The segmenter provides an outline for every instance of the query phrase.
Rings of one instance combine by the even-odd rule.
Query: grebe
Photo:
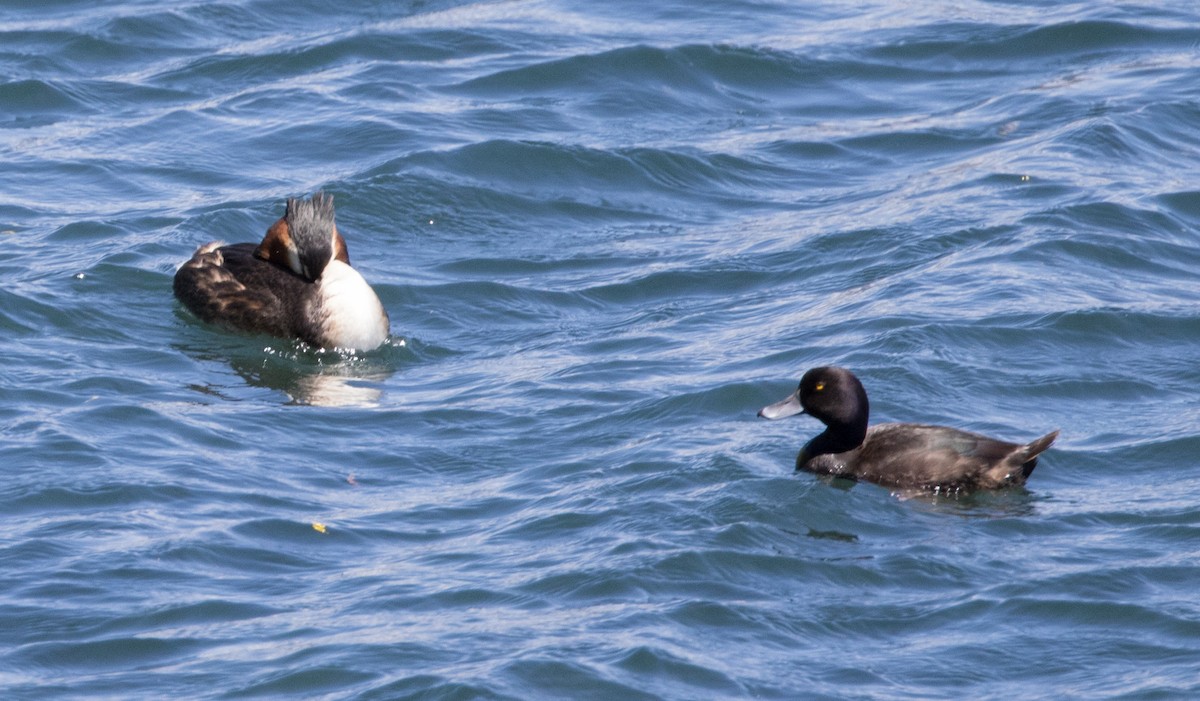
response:
[[[768,419],[778,419],[806,412],[826,425],[826,430],[808,442],[797,455],[796,469],[858,480],[864,480],[891,487],[941,490],[990,489],[1023,484],[1036,466],[1038,456],[1054,442],[1059,432],[1054,431],[1026,444],[1009,443],[949,427],[902,423],[884,423],[868,427],[869,406],[866,392],[858,378],[848,370],[836,367],[818,367],[806,372],[795,392],[782,401],[763,408],[758,415]]]
[[[351,350],[373,350],[385,341],[389,331],[388,316],[375,292],[350,264],[347,247],[335,224],[332,196],[319,192],[309,199],[288,198],[285,214],[269,228],[260,244],[246,243],[224,245],[219,242],[204,244],[176,273],[173,286],[175,296],[201,320],[246,332],[300,339],[315,347]]]

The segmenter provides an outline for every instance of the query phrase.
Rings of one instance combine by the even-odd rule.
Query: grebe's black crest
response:
[[[1059,432],[1054,431],[1026,444],[1011,443],[948,427],[905,423],[887,423],[868,426],[869,406],[866,392],[861,383],[848,369],[835,367],[818,367],[805,373],[796,391],[783,400],[760,410],[759,416],[773,420],[806,412],[826,425],[826,430],[810,440],[798,453],[796,469],[882,484],[889,487],[956,490],[979,488],[995,488],[1023,484],[1036,466],[1038,456],[1052,445]]]
[[[333,256],[334,246],[333,233],[336,227],[332,195],[319,192],[309,199],[288,198],[284,219],[287,224],[299,262],[299,268],[296,272],[309,281],[318,279]]]

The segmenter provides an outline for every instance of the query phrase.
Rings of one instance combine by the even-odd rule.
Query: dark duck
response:
[[[302,340],[315,348],[370,351],[383,343],[389,334],[389,319],[376,293],[350,264],[347,247],[335,224],[333,197],[319,192],[309,199],[288,198],[285,214],[269,228],[261,242],[224,245],[219,242],[204,244],[176,273],[173,287],[175,296],[202,321],[241,331]]]
[[[825,431],[810,440],[798,453],[796,469],[827,475],[873,482],[884,486],[903,489],[952,490],[992,489],[1024,484],[1036,466],[1038,456],[1052,444],[1058,435],[1056,430],[1026,444],[1006,442],[949,427],[907,423],[885,423],[868,426],[869,404],[865,389],[856,376],[847,369],[836,367],[817,367],[805,373],[796,391],[786,398],[759,411],[760,417],[774,420],[806,412],[826,425]]]

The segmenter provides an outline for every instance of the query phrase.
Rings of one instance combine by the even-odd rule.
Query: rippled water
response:
[[[0,38],[0,336],[0,458],[8,465],[0,497],[0,688],[5,698],[672,698],[1193,698],[1200,694],[1200,362],[1200,14],[1180,3],[906,3],[636,2],[320,3],[236,0],[226,3],[59,2],[3,9]],[[380,351],[349,358],[202,326],[171,299],[173,269],[206,240],[256,241],[290,196],[331,191],[355,262],[391,312],[393,339]],[[947,423],[1016,440],[1063,429],[1025,489],[955,498],[904,495],[792,473],[792,459],[816,421],[759,422],[755,410],[791,390],[805,368],[830,362],[855,368],[868,386],[876,419]]]

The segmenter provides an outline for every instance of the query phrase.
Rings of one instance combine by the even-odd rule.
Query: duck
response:
[[[951,427],[911,423],[884,423],[868,426],[869,404],[864,385],[850,370],[832,365],[807,370],[795,391],[784,399],[760,409],[757,416],[774,420],[805,413],[824,423],[825,430],[805,444],[796,457],[796,469],[829,476],[866,481],[890,488],[954,492],[1024,485],[1037,464],[1038,457],[1053,444],[1059,433],[1056,429],[1028,443],[1011,443]]]
[[[375,291],[351,265],[347,246],[336,225],[333,197],[319,191],[310,198],[287,198],[285,213],[268,228],[261,242],[227,244],[217,241],[204,244],[176,272],[173,283],[174,296],[201,321],[238,331],[301,340],[315,348],[365,352],[381,346],[389,335],[389,317]]]

